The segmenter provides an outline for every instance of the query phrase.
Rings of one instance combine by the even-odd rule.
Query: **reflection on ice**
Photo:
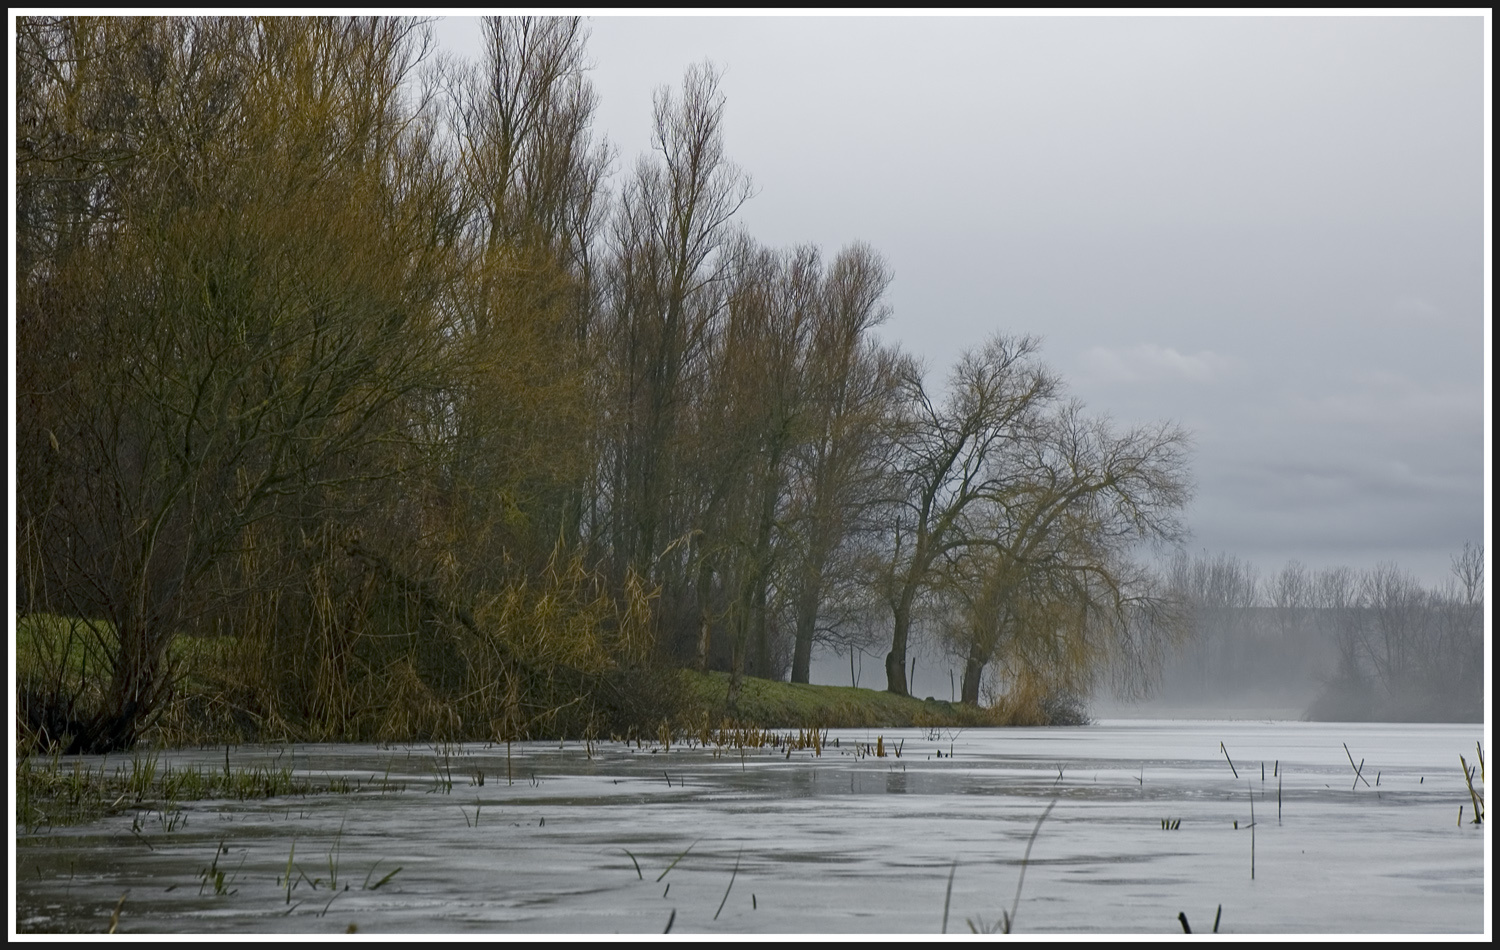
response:
[[[349,793],[132,809],[86,826],[17,835],[17,923],[20,931],[103,931],[119,905],[119,932],[369,932],[658,933],[759,933],[937,933],[948,897],[950,932],[995,923],[1012,907],[1028,841],[1046,807],[1056,803],[1035,836],[1016,913],[1016,932],[1180,932],[1179,912],[1205,932],[1222,904],[1221,932],[1480,932],[1486,883],[1481,828],[1455,820],[1469,796],[1456,762],[1479,738],[1477,726],[1213,722],[1109,721],[1084,728],[885,732],[885,758],[857,752],[877,731],[833,731],[823,753],[566,744],[426,747],[318,746],[232,749],[233,767],[291,764],[297,773],[348,780]],[[173,767],[224,768],[222,750],[163,753]],[[1249,826],[1252,801],[1256,820],[1253,881]],[[1370,784],[1355,781],[1344,743]]]

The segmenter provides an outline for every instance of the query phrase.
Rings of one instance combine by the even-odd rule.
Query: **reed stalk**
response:
[[[126,898],[129,893],[128,888],[120,897],[112,913],[107,934],[115,934],[117,929],[122,908]]]
[[[1481,824],[1483,820],[1483,810],[1482,801],[1477,794],[1472,783],[1473,770],[1468,766],[1464,756],[1460,754],[1460,760],[1466,783],[1471,799],[1474,816],[1473,823]]]
[[[658,877],[655,881],[659,882],[671,871],[694,846],[703,839],[699,838],[692,843],[669,864]]]
[[[1225,756],[1227,761],[1230,765],[1235,778],[1238,778],[1237,770],[1232,761],[1223,742],[1221,740],[1221,750]]]
[[[944,909],[942,922],[941,933],[946,934],[946,926],[948,921],[952,887],[958,859],[955,858],[951,867],[945,895]]]
[[[1057,800],[1055,797],[1041,815],[1033,829],[1024,854],[1016,892],[1010,913],[1006,915],[1004,933],[1011,933],[1016,916],[1030,854],[1036,838],[1042,825],[1055,806]]]
[[[1255,879],[1255,823],[1253,804],[1254,798],[1253,793],[1253,789],[1247,782],[1247,793],[1249,794],[1251,819],[1249,826],[1251,833],[1251,881]]]
[[[1368,781],[1364,780],[1361,773],[1364,760],[1362,759],[1359,766],[1355,766],[1352,755],[1349,751],[1346,742],[1343,746],[1350,763],[1351,767],[1355,772],[1355,780],[1354,787],[1357,787],[1358,782],[1362,780],[1365,781],[1366,786],[1370,787]]]
[[[726,902],[733,885],[740,863],[743,851],[743,845],[737,856],[730,880],[720,904],[715,914],[713,919],[717,920]]]

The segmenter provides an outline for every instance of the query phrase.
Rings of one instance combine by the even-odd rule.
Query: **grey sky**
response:
[[[1342,562],[1361,569],[1392,558],[1431,582],[1445,578],[1449,554],[1486,532],[1485,159],[1484,18],[1476,17],[596,17],[589,20],[600,129],[618,150],[617,173],[648,148],[652,89],[679,83],[687,65],[708,59],[724,70],[727,151],[758,186],[740,218],[751,234],[774,247],[813,241],[829,255],[859,239],[883,253],[895,274],[885,336],[924,358],[940,379],[960,352],[996,330],[1043,335],[1045,355],[1089,406],[1124,423],[1173,418],[1195,432],[1198,496],[1189,514],[1195,547],[1241,555],[1268,573],[1293,556],[1315,567]],[[461,56],[479,51],[477,22],[439,22],[442,47]]]

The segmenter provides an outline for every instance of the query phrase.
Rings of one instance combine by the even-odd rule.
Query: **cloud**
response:
[[[1295,416],[1310,424],[1338,426],[1356,425],[1376,428],[1394,436],[1455,427],[1471,431],[1477,444],[1482,437],[1483,395],[1481,386],[1456,383],[1426,385],[1406,375],[1373,369],[1345,373],[1341,388],[1317,396],[1293,395],[1290,408]]]
[[[1404,295],[1390,303],[1390,312],[1397,320],[1414,324],[1419,326],[1444,321],[1444,315],[1439,308],[1427,300],[1413,295]]]
[[[1083,353],[1082,362],[1087,371],[1099,381],[1129,383],[1154,382],[1180,379],[1198,383],[1210,383],[1232,368],[1234,361],[1207,350],[1185,355],[1174,348],[1150,344],[1140,344],[1129,348],[1109,348],[1096,346]]]

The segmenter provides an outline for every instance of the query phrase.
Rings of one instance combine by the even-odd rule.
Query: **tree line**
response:
[[[1482,720],[1484,692],[1483,547],[1469,544],[1451,558],[1451,573],[1443,584],[1425,585],[1395,562],[1385,562],[1361,572],[1342,565],[1313,571],[1295,559],[1263,579],[1249,563],[1228,554],[1177,554],[1167,567],[1169,582],[1188,602],[1195,639],[1166,669],[1162,698],[1200,702],[1227,701],[1248,693],[1247,701],[1279,697],[1302,704],[1308,717],[1321,720],[1470,721]]]
[[[813,645],[882,639],[888,690],[904,695],[913,632],[928,624],[965,657],[963,699],[977,703],[984,671],[998,665],[1039,693],[1112,675],[1123,689],[1144,683],[1184,627],[1181,597],[1134,558],[1143,545],[1177,543],[1190,490],[1188,434],[1169,423],[1120,428],[1071,399],[1030,336],[997,334],[968,350],[942,383],[875,330],[888,318],[889,265],[870,246],[766,248],[737,222],[752,181],[724,152],[725,101],[716,69],[703,63],[654,96],[652,150],[614,176],[618,156],[592,125],[598,97],[587,76],[586,31],[578,18],[485,17],[481,60],[461,64],[436,57],[428,24],[408,17],[42,17],[17,20],[17,589],[23,611],[72,618],[96,671],[40,700],[32,725],[77,751],[128,747],[169,701],[176,678],[170,646],[182,635],[219,635],[243,646],[243,708],[305,736],[358,737],[378,728],[519,736],[645,715],[639,684],[660,661],[731,672],[731,707],[744,675],[808,679]]]

